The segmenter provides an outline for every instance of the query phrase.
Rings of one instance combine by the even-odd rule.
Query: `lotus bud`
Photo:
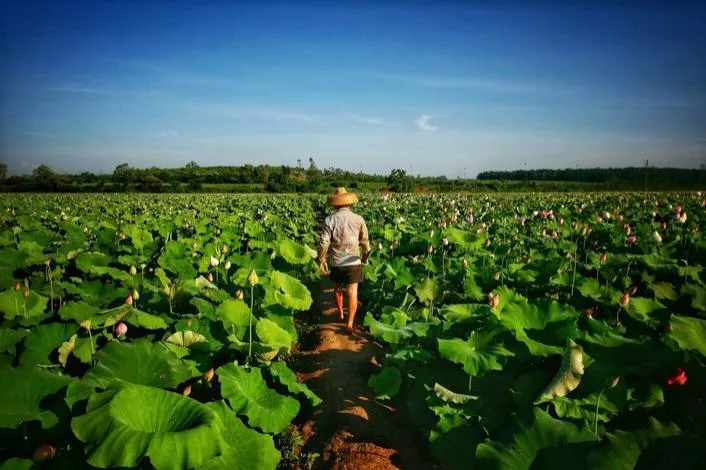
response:
[[[555,240],[558,238],[558,234],[557,232],[553,230],[551,233],[551,238]]]
[[[501,274],[498,270],[497,272],[494,272],[492,276],[496,281],[500,279]]]
[[[133,303],[134,299],[133,299],[132,295],[128,295],[126,299],[125,298],[125,303],[129,305],[133,305]]]
[[[207,278],[209,282],[213,282],[214,280],[213,274],[210,272],[209,271]]]
[[[468,267],[468,263],[467,259],[463,258],[462,261],[462,266],[464,269]]]
[[[382,243],[378,243],[377,248],[378,250],[382,250],[383,248],[383,247]]]
[[[600,264],[605,264],[607,260],[607,252],[604,252],[600,257]]]
[[[429,236],[430,236],[431,239],[434,236],[435,232],[433,229],[430,232]]]
[[[26,298],[30,296],[30,290],[26,288],[25,289],[23,293],[24,298]]]
[[[54,458],[56,454],[56,448],[49,444],[42,444],[34,451],[33,458],[34,463],[41,463],[46,462]]]
[[[681,213],[682,209],[683,208],[679,205],[678,205],[674,207],[674,212],[677,214]]]
[[[686,212],[682,212],[679,216],[678,218],[678,222],[682,224],[684,224],[687,220],[687,216]]]
[[[215,267],[219,265],[219,260],[216,258],[212,256],[210,258],[210,263],[212,267]]]
[[[493,309],[497,307],[500,301],[499,294],[495,293],[490,293],[488,296],[488,305],[489,305],[491,309]]]
[[[185,321],[185,323],[187,327],[191,326],[192,322],[192,319],[191,318],[187,318]]]
[[[127,326],[124,322],[120,322],[115,325],[114,330],[115,335],[120,337],[125,336],[128,330]]]
[[[241,289],[237,289],[235,293],[235,297],[241,300],[245,299],[244,298],[244,294],[242,290]]]
[[[619,302],[620,306],[625,307],[629,304],[630,298],[630,296],[628,292],[626,292],[620,297]]]
[[[213,379],[215,372],[213,368],[211,368],[204,372],[203,377],[206,382],[210,382]]]
[[[432,254],[434,250],[432,245],[429,245],[427,250],[428,252],[428,254]]]
[[[19,282],[15,282],[14,288],[17,292],[20,288],[21,287]]]
[[[247,279],[249,284],[252,286],[258,284],[259,280],[255,270],[253,268],[249,274]]]
[[[446,237],[444,237],[442,241],[442,243],[444,246],[448,246],[449,242],[448,238]]]
[[[611,382],[609,385],[610,388],[615,388],[618,384],[620,380],[620,376],[616,376]]]
[[[638,286],[636,285],[634,286],[633,286],[627,291],[631,297],[636,295],[636,294],[638,290]]]
[[[229,248],[228,247],[228,246],[224,244],[221,248],[221,252],[225,254],[226,253],[227,253]]]
[[[197,244],[199,243],[193,242],[192,245],[192,249],[195,250],[197,249],[199,245]]]
[[[485,249],[486,248],[490,247],[491,243],[490,239],[486,239],[485,245]]]
[[[184,388],[182,392],[183,395],[185,396],[189,396],[191,393],[191,388],[192,390],[191,384],[187,384]]]
[[[594,307],[590,307],[583,310],[583,313],[586,317],[593,318],[593,317],[595,313],[595,309]]]
[[[658,231],[654,231],[652,235],[652,238],[655,242],[660,243],[662,242],[662,238]]]
[[[137,301],[138,299],[139,301],[140,296],[137,290],[135,288],[132,292],[131,297],[132,295],[133,300]]]
[[[133,276],[137,274],[137,271],[135,266],[133,265],[131,265],[129,269],[129,274]]]
[[[638,238],[634,235],[630,235],[627,240],[630,245],[632,245],[636,243],[637,239]]]
[[[584,225],[581,232],[582,236],[586,236],[590,231],[591,230],[590,226],[586,224],[587,225]]]
[[[630,225],[626,225],[625,227],[626,235],[628,235],[629,236],[632,232],[631,226]]]

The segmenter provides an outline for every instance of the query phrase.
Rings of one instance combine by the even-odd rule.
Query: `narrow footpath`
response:
[[[339,321],[333,301],[333,286],[329,280],[322,280],[319,291],[314,293],[319,318],[311,319],[318,344],[313,349],[296,352],[294,366],[300,381],[306,384],[323,399],[322,403],[299,428],[305,442],[303,451],[320,453],[314,468],[344,470],[433,469],[438,468],[427,454],[428,444],[420,433],[405,419],[404,415],[385,403],[375,399],[367,385],[368,377],[379,368],[378,361],[384,354],[380,345],[360,328],[353,335],[346,334],[343,323]],[[359,313],[356,323],[361,328],[363,311]]]

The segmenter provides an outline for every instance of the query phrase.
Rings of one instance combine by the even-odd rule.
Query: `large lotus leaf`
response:
[[[299,383],[295,374],[292,370],[288,368],[285,362],[281,361],[277,361],[272,363],[267,369],[271,375],[277,378],[279,382],[285,386],[289,392],[296,394],[302,394],[310,400],[313,406],[317,406],[323,401],[319,397],[308,388],[305,384]]]
[[[174,241],[168,241],[165,245],[163,254],[158,259],[158,264],[180,280],[193,279],[197,276],[197,272],[191,261],[191,248],[186,245],[182,242]]]
[[[294,344],[298,341],[298,336],[292,313],[292,311],[276,304],[267,307],[265,310],[265,317],[276,323],[280,327],[289,333]]]
[[[652,445],[661,440],[669,442],[670,438],[681,434],[681,430],[675,425],[671,423],[661,423],[650,416],[647,426],[636,432],[629,432],[618,430],[605,436],[607,443],[589,452],[585,457],[586,467],[592,470],[612,468],[619,469],[627,469],[638,468],[641,454]],[[676,455],[675,464],[678,462],[684,464],[683,458]],[[647,465],[648,468],[666,468],[661,466]],[[698,468],[687,466],[677,468]]]
[[[124,299],[129,294],[128,289],[123,287],[117,288],[111,283],[104,283],[99,280],[91,280],[93,281],[82,282],[77,286],[73,288],[71,293],[80,295],[82,299],[96,306],[101,306],[110,304],[119,299]],[[70,286],[71,284],[66,285]]]
[[[278,242],[277,247],[279,255],[283,257],[288,263],[299,265],[310,263],[313,258],[311,250],[304,246],[288,239],[285,239]]]
[[[40,404],[45,397],[56,393],[71,383],[74,379],[64,376],[55,375],[43,370],[32,368],[12,368],[8,366],[0,366],[0,381],[3,385],[0,389],[0,428],[14,428],[21,423],[36,420],[41,422],[43,428],[49,428],[58,423],[58,416],[50,410],[44,409]]]
[[[75,259],[76,266],[81,272],[88,273],[94,272],[96,268],[105,268],[111,263],[111,257],[105,254],[98,252],[83,252],[78,254]]]
[[[457,404],[463,404],[468,402],[472,400],[477,400],[478,397],[465,394],[458,393],[451,390],[443,386],[438,383],[435,383],[434,388],[434,392],[436,396],[445,402]]]
[[[669,311],[662,303],[657,300],[653,299],[638,297],[631,297],[629,303],[625,308],[628,314],[633,318],[639,321],[652,325],[658,324],[665,321],[669,316]]]
[[[706,313],[706,288],[704,288],[703,284],[690,283],[682,286],[681,291],[681,296],[687,296],[691,297],[691,306],[695,309]],[[690,273],[694,271],[693,267]]]
[[[121,228],[123,232],[130,237],[133,245],[136,249],[141,250],[147,245],[153,242],[153,236],[149,230],[132,225]]]
[[[430,449],[433,455],[447,465],[452,470],[473,470],[475,467],[475,450],[477,446],[483,439],[483,433],[477,425],[464,424],[444,432],[431,431],[429,436],[430,444]]]
[[[559,370],[555,376],[542,393],[538,401],[541,402],[550,400],[556,397],[563,397],[578,387],[584,372],[583,357],[583,350],[572,340],[568,340],[562,359],[561,365]]]
[[[0,353],[9,353],[13,356],[15,355],[16,345],[19,342],[28,334],[28,330],[22,329],[0,328]]]
[[[436,282],[433,279],[427,278],[422,281],[416,284],[414,288],[416,294],[420,301],[424,302],[428,302],[432,301],[437,297],[438,293],[438,287]]]
[[[399,391],[402,381],[400,371],[395,367],[384,367],[378,374],[371,376],[368,381],[368,385],[373,391],[377,399],[389,399],[395,396]]]
[[[556,397],[551,400],[556,413],[559,417],[566,418],[583,419],[592,426],[595,420],[602,422],[608,422],[620,413],[628,402],[630,392],[625,384],[626,380],[619,380],[615,386],[602,389],[580,398],[566,397]]]
[[[130,385],[111,389],[91,395],[84,415],[73,418],[71,426],[76,437],[86,444],[87,463],[99,468],[136,467],[146,456],[157,470],[178,470],[197,467],[221,454],[222,443],[219,437],[221,424],[218,416],[213,409],[181,394],[146,386]]]
[[[107,327],[112,326],[121,321],[124,321],[131,325],[149,330],[165,329],[168,328],[168,324],[160,317],[140,310],[129,304],[124,304],[124,305],[110,313],[105,319],[104,326]]]
[[[452,227],[444,230],[444,234],[448,239],[450,243],[458,245],[468,251],[479,249],[485,241],[485,238],[480,236],[473,232],[465,231]]]
[[[679,295],[672,284],[664,282],[660,283],[654,283],[649,286],[653,291],[657,299],[664,300],[668,300],[675,301],[678,299]]]
[[[118,381],[163,388],[170,388],[175,387],[190,377],[189,368],[173,353],[160,344],[152,342],[146,339],[140,339],[130,343],[118,342],[111,342],[96,354],[97,364],[85,374],[82,380],[86,382],[90,382],[96,386],[104,388],[114,381]]]
[[[580,428],[569,422],[554,419],[549,414],[537,408],[533,408],[533,420],[528,423],[518,423],[514,435],[505,441],[487,441],[478,445],[476,453],[477,468],[483,470],[489,469],[496,470],[504,469],[511,470],[529,470],[540,452],[546,449],[548,453],[561,451],[563,456],[570,455],[573,449],[580,452],[577,446],[571,444],[596,442],[599,438],[585,426]],[[580,461],[580,454],[567,462]]]
[[[71,301],[62,306],[59,312],[60,317],[65,320],[73,320],[79,324],[84,321],[94,319],[100,311],[99,309],[83,301]]]
[[[372,335],[377,338],[380,338],[389,343],[396,344],[405,339],[415,337],[423,337],[428,331],[430,324],[418,322],[408,323],[395,322],[391,324],[381,321],[376,320],[369,312],[364,319],[364,324],[369,328]]]
[[[505,347],[502,343],[496,339],[498,331],[491,332],[473,331],[467,340],[463,340],[458,338],[448,339],[438,339],[439,351],[441,357],[462,365],[465,372],[473,377],[491,370],[502,370],[504,363],[504,358],[515,355]]]
[[[244,301],[239,299],[229,299],[221,303],[218,307],[215,312],[216,317],[223,323],[224,327],[230,334],[234,334],[237,338],[242,339],[248,329],[250,318],[250,309]],[[253,317],[253,324],[257,320]]]
[[[224,401],[218,401],[206,405],[216,412],[221,421],[222,427],[220,435],[223,442],[222,454],[200,466],[197,470],[274,470],[278,465],[280,458],[280,452],[276,449],[272,437],[249,428],[238,418],[233,414]]]
[[[28,297],[24,297],[22,289],[18,290],[11,288],[0,293],[0,311],[4,316],[6,320],[11,320],[17,317],[24,322],[31,322],[40,319],[43,315],[48,303],[48,298],[31,291]]]
[[[516,338],[527,346],[531,354],[538,356],[548,356],[554,354],[560,354],[563,350],[567,339],[577,338],[578,334],[576,323],[579,315],[577,311],[572,308],[553,301],[540,300],[536,304],[517,299],[507,303],[498,315],[500,322],[506,328],[514,332]]]
[[[441,307],[439,311],[447,322],[444,326],[446,330],[452,323],[461,323],[472,319],[485,317],[490,315],[490,307],[486,304],[448,304]]]
[[[194,331],[190,330],[185,330],[181,331],[178,331],[170,335],[165,341],[169,343],[175,344],[184,347],[188,347],[196,343],[207,343],[208,341],[206,337]]]
[[[255,330],[260,341],[275,350],[284,349],[288,351],[292,347],[293,339],[289,333],[272,320],[265,318],[261,318],[257,323]]]
[[[282,395],[269,388],[263,379],[261,370],[255,367],[249,372],[236,364],[227,364],[217,370],[223,396],[228,399],[231,407],[238,414],[247,416],[249,424],[257,427],[268,433],[278,433],[284,430],[297,414],[300,407],[299,402],[294,398]]]
[[[310,293],[306,286],[297,279],[287,274],[277,271],[272,271],[270,276],[272,285],[274,289],[272,293],[274,303],[277,303],[283,306],[291,309],[304,311],[309,309],[313,301]]]
[[[55,364],[50,355],[56,350],[80,328],[76,324],[48,323],[34,328],[25,340],[25,348],[20,357],[20,364],[23,366],[48,365]]]
[[[681,348],[687,350],[696,350],[706,357],[706,320],[676,315],[672,315],[670,322],[672,329],[670,336],[673,337]]]
[[[0,470],[28,470],[32,469],[35,465],[33,460],[13,457],[0,464]]]

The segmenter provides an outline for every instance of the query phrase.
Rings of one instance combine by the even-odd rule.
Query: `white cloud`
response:
[[[160,138],[171,137],[178,137],[179,135],[180,134],[176,131],[170,130],[169,131],[165,131],[157,133],[152,136]]]
[[[430,122],[433,117],[427,114],[423,114],[414,121],[419,129],[423,131],[436,131],[440,128],[437,126],[431,125]]]
[[[208,112],[213,115],[229,118],[252,118],[250,117],[279,120],[297,120],[309,122],[313,122],[314,118],[304,114],[280,110],[265,108],[246,108],[226,105],[224,106],[214,106],[209,108]]]
[[[386,126],[395,125],[396,123],[382,119],[382,118],[366,116],[354,115],[348,115],[349,119],[359,122],[373,125],[377,125]]]

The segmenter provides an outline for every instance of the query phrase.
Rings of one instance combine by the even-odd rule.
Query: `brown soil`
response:
[[[404,417],[388,404],[375,399],[367,385],[368,377],[379,368],[377,360],[383,356],[382,347],[360,328],[352,335],[346,334],[343,323],[339,320],[332,299],[332,286],[330,282],[322,281],[320,292],[316,293],[319,317],[317,326],[314,332],[319,337],[318,345],[311,351],[299,351],[294,358],[294,365],[300,381],[306,384],[323,399],[323,404],[313,410],[312,414],[299,428],[305,442],[303,451],[320,454],[313,468],[346,470],[431,469],[438,468],[426,452],[428,444],[424,438]]]

